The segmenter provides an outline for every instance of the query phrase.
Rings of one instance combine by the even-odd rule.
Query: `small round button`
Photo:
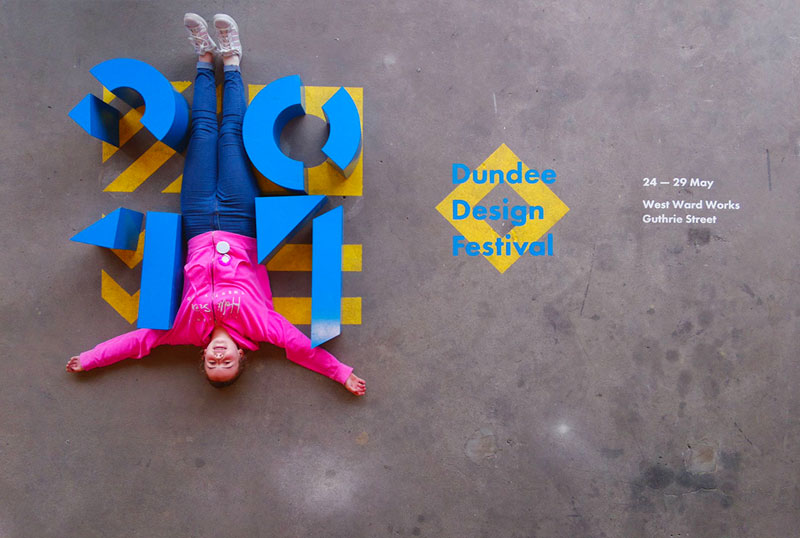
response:
[[[226,266],[230,264],[231,258],[231,256],[227,254],[223,254],[219,259],[219,261],[221,264]]]
[[[220,242],[216,244],[216,248],[217,252],[221,254],[225,254],[229,252],[230,250],[230,246],[228,242],[224,241],[220,241]]]

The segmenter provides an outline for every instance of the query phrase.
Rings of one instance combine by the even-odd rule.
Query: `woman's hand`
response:
[[[80,360],[78,356],[71,357],[66,366],[66,371],[75,373],[83,371],[82,366],[81,368]]]
[[[345,386],[349,392],[357,396],[361,396],[365,395],[366,391],[366,382],[362,379],[358,377],[352,372],[347,380],[346,379]]]

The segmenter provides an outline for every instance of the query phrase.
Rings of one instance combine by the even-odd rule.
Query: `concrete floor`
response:
[[[3,0],[0,20],[3,76],[0,80],[2,189],[3,387],[0,391],[0,537],[179,536],[373,537],[382,536],[493,537],[789,537],[800,527],[798,344],[800,268],[797,263],[800,154],[800,3],[776,0],[474,2],[350,1],[337,3],[20,1]],[[285,361],[281,349],[264,347],[236,386],[219,392],[204,382],[191,348],[160,348],[149,357],[72,377],[63,371],[68,357],[131,328],[100,296],[100,270],[107,270],[127,291],[137,290],[139,276],[108,251],[68,241],[70,236],[115,207],[177,211],[179,197],[160,193],[181,171],[182,159],[174,158],[133,194],[109,194],[102,190],[146,145],[146,139],[101,165],[99,143],[80,130],[66,114],[86,93],[99,91],[88,69],[106,59],[130,55],[150,63],[172,80],[192,80],[194,62],[180,21],[189,10],[208,16],[227,11],[241,23],[245,82],[262,83],[297,72],[308,85],[348,85],[364,87],[365,196],[333,199],[346,208],[345,241],[364,244],[364,272],[344,274],[344,295],[363,297],[363,325],[349,326],[327,347],[368,381],[368,396],[357,400],[335,383]],[[557,248],[554,258],[523,258],[502,275],[483,259],[451,255],[452,228],[434,208],[451,191],[450,168],[455,161],[476,167],[503,142],[533,168],[555,168],[559,179],[552,189],[572,210],[552,229]],[[720,212],[720,223],[705,226],[645,225],[641,200],[649,198],[740,201],[740,211]],[[714,191],[650,195],[641,178],[714,178]],[[308,276],[273,274],[276,295],[309,294]],[[296,145],[313,155],[320,125],[309,119],[295,132]]]

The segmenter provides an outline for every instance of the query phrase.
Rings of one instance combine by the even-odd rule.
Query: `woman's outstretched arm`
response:
[[[353,374],[353,368],[338,361],[331,353],[320,347],[312,348],[310,339],[280,314],[272,310],[266,310],[265,315],[259,316],[261,334],[257,339],[285,348],[287,358],[292,361],[311,370],[326,376],[342,384],[352,393],[359,396],[364,395],[366,391],[366,384],[364,380]]]
[[[139,329],[118,336],[99,344],[94,348],[70,359],[65,369],[69,372],[78,372],[112,364],[127,358],[139,359],[149,354],[152,349],[160,345],[171,343],[170,331],[149,329]]]

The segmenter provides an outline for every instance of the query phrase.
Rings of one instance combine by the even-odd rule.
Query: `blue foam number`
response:
[[[119,111],[91,94],[87,94],[83,100],[73,107],[69,113],[69,116],[88,133],[92,136],[115,146],[119,147],[119,123],[120,115]]]
[[[322,148],[322,152],[327,156],[332,164],[347,178],[351,175],[359,160],[362,140],[360,118],[358,109],[350,94],[342,87],[329,99],[323,104],[322,108],[330,128],[328,139]]]
[[[318,213],[327,201],[327,197],[323,195],[312,195],[308,196],[287,196],[259,197],[255,199],[256,205],[256,226],[258,257],[259,263],[270,257],[293,235]]]
[[[183,243],[181,235],[181,215],[173,213],[159,212],[148,212],[145,227],[145,238],[137,328],[143,328],[167,330],[171,328],[180,303],[183,281]]]
[[[341,334],[342,270],[343,214],[343,210],[340,206],[314,219],[313,224],[312,265],[312,300],[311,345],[315,347]]]
[[[70,239],[74,241],[113,249],[136,250],[141,229],[143,217],[142,213],[122,207],[97,221],[75,235]]]
[[[119,58],[102,62],[90,70],[97,80],[118,97],[132,107],[145,106],[145,110],[141,120],[142,125],[159,140],[177,151],[181,151],[185,145],[190,121],[190,113],[188,104],[185,99],[158,70],[146,63],[135,59]]]
[[[252,163],[258,171],[275,184],[294,191],[307,192],[307,180],[303,162],[291,159],[281,151],[279,145],[281,132],[289,120],[305,114],[303,85],[298,74],[277,79],[265,87],[257,94],[248,107],[243,121],[242,134],[246,151]]]

